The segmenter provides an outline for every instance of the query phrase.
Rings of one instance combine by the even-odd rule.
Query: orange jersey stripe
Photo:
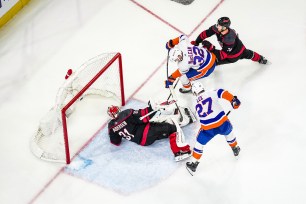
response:
[[[179,70],[179,69],[178,69],[172,73],[172,77],[175,79],[183,75],[181,73]]]
[[[197,75],[194,77],[190,78],[191,81],[193,81],[202,77],[208,72],[208,70],[212,68],[216,60],[216,56],[212,53],[211,52],[211,57],[210,62],[204,67],[206,68],[202,68],[199,72],[202,74]]]
[[[221,96],[221,98],[223,98],[231,102],[233,98],[233,95],[227,91],[224,91]]]
[[[179,44],[179,42],[180,38],[178,37],[173,39],[172,38],[172,43],[174,46],[178,44]]]
[[[201,124],[201,129],[206,130],[207,130],[219,127],[220,126],[226,121],[228,120],[228,118],[225,114],[220,120],[214,123],[212,123],[208,125]]]

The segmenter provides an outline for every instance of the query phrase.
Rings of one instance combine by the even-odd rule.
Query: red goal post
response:
[[[78,103],[88,96],[98,96],[112,98],[122,105],[125,105],[124,87],[122,65],[122,57],[120,53],[104,53],[89,60],[82,65],[74,72],[69,77],[59,89],[56,98],[55,106],[52,108],[40,122],[37,132],[31,140],[31,150],[33,154],[43,160],[55,162],[64,162],[68,164],[71,162],[71,147],[69,144],[70,137],[68,131],[68,123],[67,121],[77,107]],[[76,154],[79,150],[74,149],[73,153]]]

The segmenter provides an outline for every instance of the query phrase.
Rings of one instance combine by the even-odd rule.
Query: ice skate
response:
[[[234,146],[236,147],[232,147],[232,151],[233,151],[235,157],[237,157],[238,156],[240,151],[240,147],[238,146]]]
[[[191,151],[188,151],[184,152],[180,151],[180,152],[175,153],[175,161],[177,161],[177,162],[185,159],[190,157],[191,155]]]
[[[265,57],[261,56],[259,62],[258,60],[259,64],[267,64],[267,65],[271,64]]]
[[[199,163],[198,161],[194,162],[187,162],[186,164],[186,168],[191,175],[193,176],[193,175],[196,171],[196,169]]]

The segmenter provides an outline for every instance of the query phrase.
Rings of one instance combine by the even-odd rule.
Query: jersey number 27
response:
[[[205,117],[213,112],[212,107],[212,98],[210,97],[204,100],[200,101],[201,102],[196,105],[196,110],[199,116],[201,117]]]

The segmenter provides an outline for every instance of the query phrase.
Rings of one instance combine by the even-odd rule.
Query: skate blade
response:
[[[175,157],[175,160],[176,162],[184,160],[190,157],[192,155],[190,154],[185,154],[183,155],[182,155]]]
[[[272,62],[268,60],[266,64],[259,64],[263,66],[268,66],[272,64]]]
[[[196,173],[191,170],[186,166],[187,171],[189,172],[191,176],[194,176],[194,173]]]

